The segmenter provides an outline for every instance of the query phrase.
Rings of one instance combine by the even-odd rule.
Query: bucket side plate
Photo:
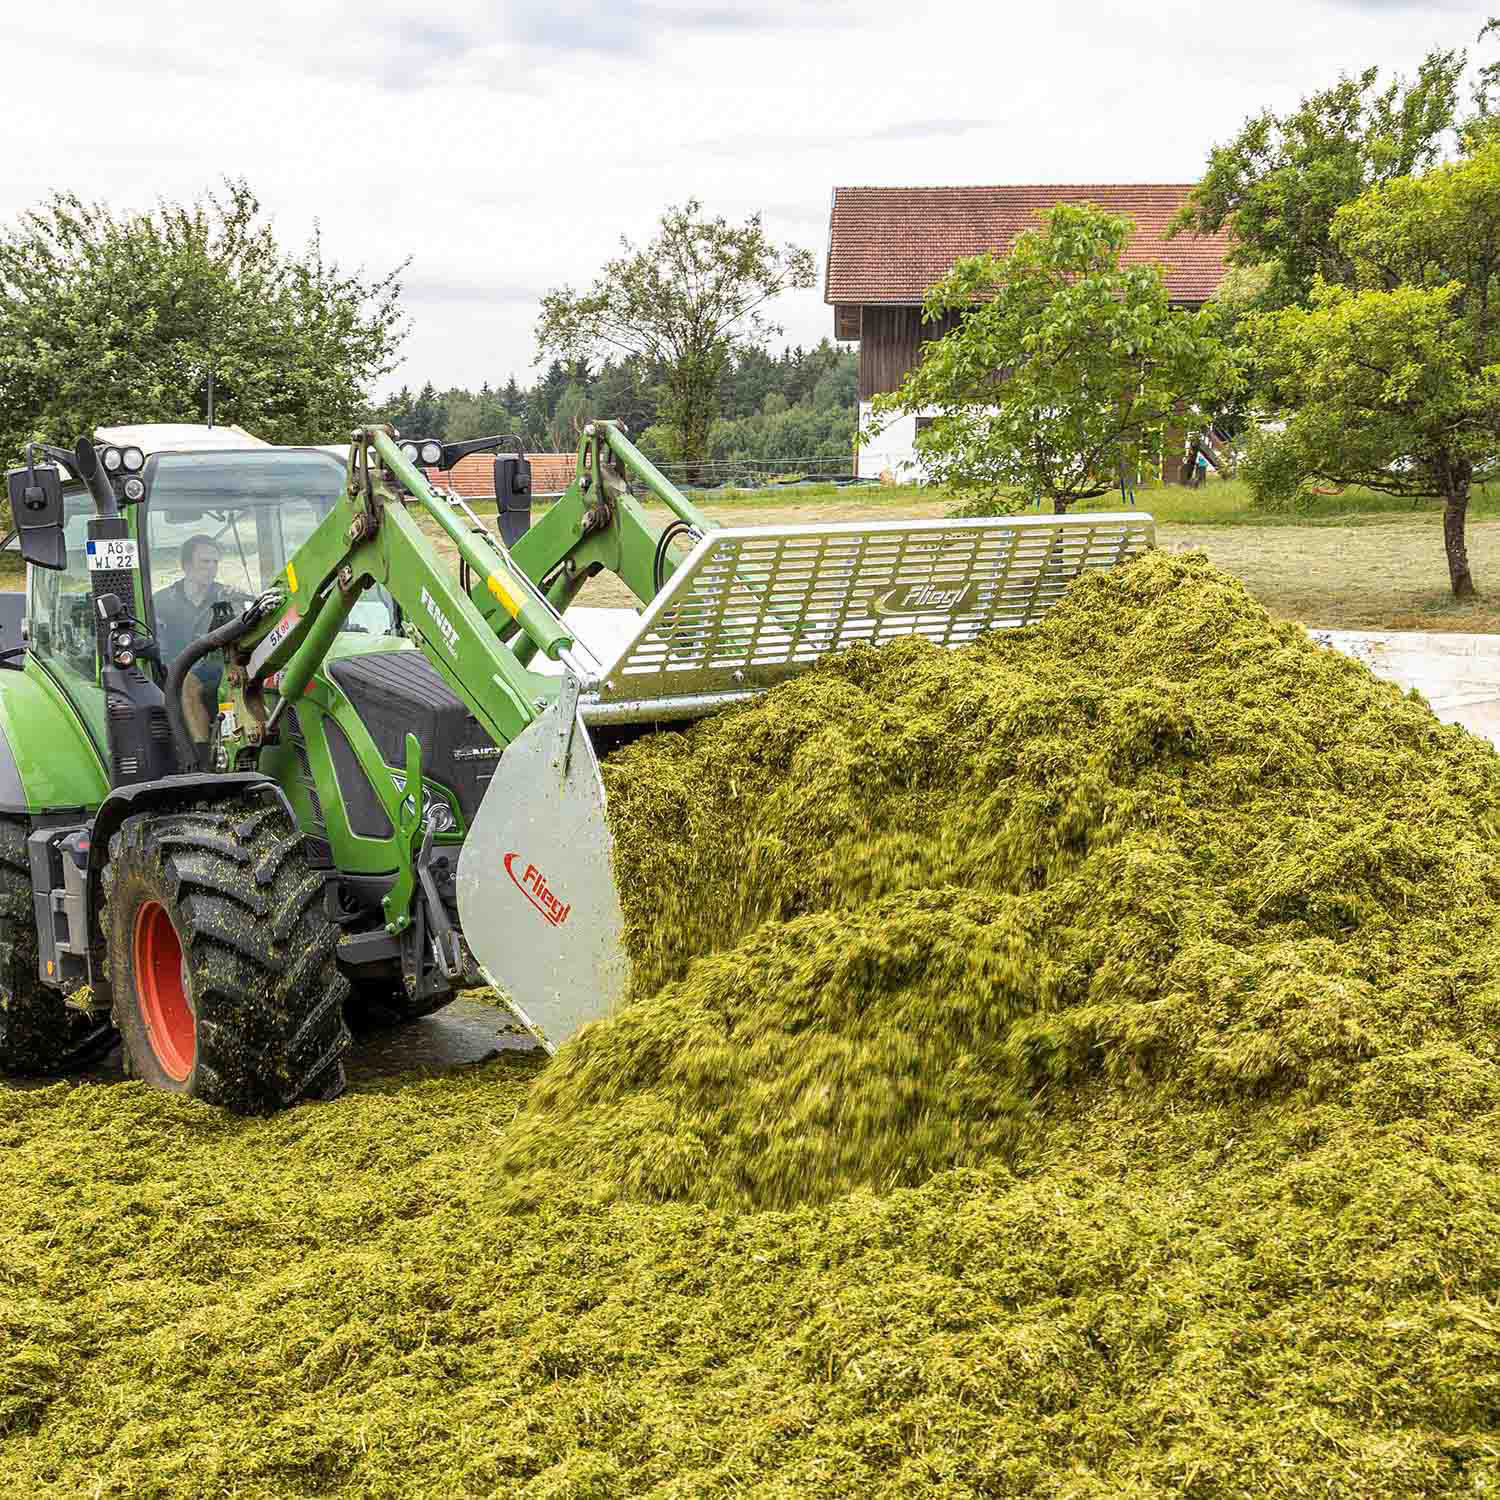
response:
[[[506,749],[463,846],[458,867],[458,904],[465,938],[487,976],[550,1051],[588,1022],[613,1012],[624,997],[629,967],[622,945],[623,918],[613,876],[613,842],[605,816],[605,795],[593,743],[567,697],[538,719]]]

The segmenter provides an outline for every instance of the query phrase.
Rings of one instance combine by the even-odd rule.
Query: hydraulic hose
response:
[[[173,660],[165,687],[166,708],[178,754],[179,764],[190,770],[198,768],[197,749],[188,729],[182,706],[182,691],[189,673],[205,656],[230,644],[251,628],[259,618],[259,601],[255,601],[240,615],[192,642]]]

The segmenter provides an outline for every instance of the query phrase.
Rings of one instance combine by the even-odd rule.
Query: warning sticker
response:
[[[91,539],[86,542],[87,562],[89,571],[109,571],[137,568],[137,541],[131,538],[115,538],[111,539]]]
[[[497,571],[488,576],[487,582],[489,590],[513,618],[518,617],[520,605],[516,597],[507,586],[507,582]]]

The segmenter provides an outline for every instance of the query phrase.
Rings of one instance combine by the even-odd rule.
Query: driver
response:
[[[200,533],[188,539],[181,549],[182,578],[153,595],[157,641],[164,661],[169,663],[195,640],[214,629],[214,605],[227,604],[237,608],[239,599],[216,581],[221,551],[212,537]],[[184,717],[194,741],[201,745],[209,741],[217,707],[222,661],[217,652],[198,662],[183,684],[182,699]]]

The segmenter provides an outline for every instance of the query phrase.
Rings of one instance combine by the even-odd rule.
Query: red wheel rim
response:
[[[134,935],[134,969],[140,1011],[149,1044],[163,1071],[176,1082],[184,1082],[192,1070],[196,1053],[195,1019],[183,984],[181,945],[168,913],[158,901],[145,902],[137,912]]]

